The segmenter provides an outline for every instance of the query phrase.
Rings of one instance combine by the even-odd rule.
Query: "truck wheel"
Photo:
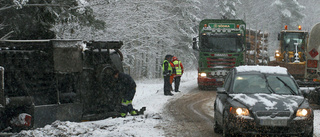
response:
[[[204,86],[198,85],[198,87],[200,90],[204,90]]]

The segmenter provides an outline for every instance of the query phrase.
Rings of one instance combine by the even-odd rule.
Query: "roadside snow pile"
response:
[[[140,116],[130,117],[125,118],[109,118],[104,120],[88,122],[71,122],[67,121],[65,122],[57,121],[50,125],[45,126],[44,128],[40,128],[33,130],[20,132],[18,136],[28,136],[32,137],[37,136],[37,137],[52,136],[66,136],[70,137],[81,136],[92,136],[99,137],[99,136],[103,137],[108,136],[134,136],[138,135],[149,136],[162,136],[162,131],[152,126],[150,127],[144,126],[152,123],[157,124],[159,120],[153,119],[152,117],[148,118],[145,116]]]

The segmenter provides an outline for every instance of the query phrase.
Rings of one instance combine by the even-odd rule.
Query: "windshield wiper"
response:
[[[290,91],[293,95],[297,95],[296,94],[292,88],[288,85],[286,84],[288,83],[286,83],[281,79],[278,77],[276,77],[277,79],[283,83],[286,87],[290,89]]]
[[[275,92],[271,87],[269,84],[268,80],[265,74],[264,75],[264,76],[266,80],[266,82],[268,89],[271,93],[275,93]]]

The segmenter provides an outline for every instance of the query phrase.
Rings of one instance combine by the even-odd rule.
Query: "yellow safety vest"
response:
[[[168,65],[168,71],[170,74],[170,76],[172,72],[172,68],[170,62],[168,60],[164,60],[162,67],[163,71],[166,71],[164,69],[164,65],[167,61]]]
[[[181,76],[182,74],[182,70],[180,65],[181,61],[175,60],[173,63],[176,71],[176,75],[180,76],[179,75]]]

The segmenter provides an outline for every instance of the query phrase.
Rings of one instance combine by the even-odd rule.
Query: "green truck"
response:
[[[197,38],[193,38],[193,49],[199,51],[198,66],[198,87],[201,89],[218,87],[223,85],[223,81],[229,70],[237,66],[245,64],[245,55],[246,47],[245,49],[246,41],[246,23],[242,20],[232,20],[210,19],[205,19],[200,22],[199,27],[198,42]]]

